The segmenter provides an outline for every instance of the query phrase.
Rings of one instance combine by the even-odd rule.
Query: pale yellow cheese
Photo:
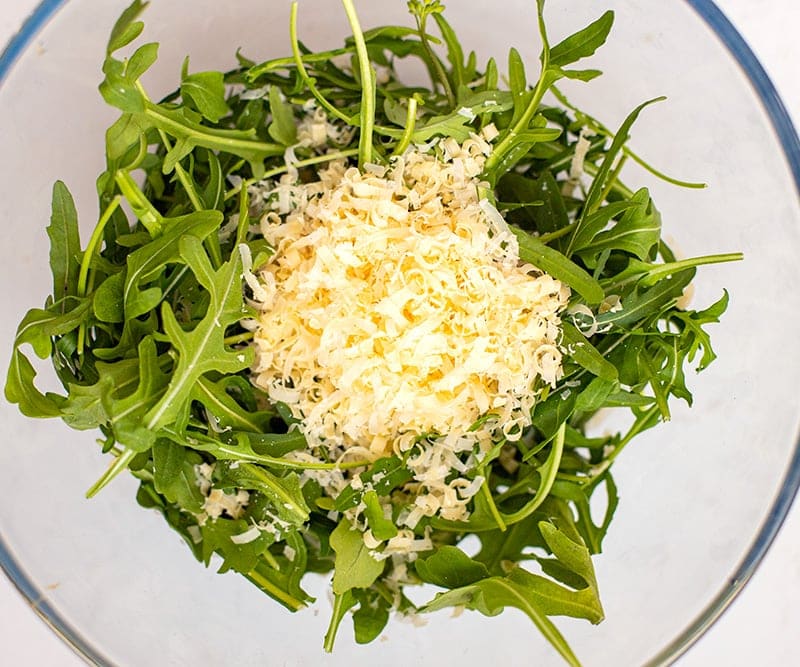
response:
[[[302,185],[286,177],[272,189],[273,210],[262,219],[261,232],[276,252],[258,274],[257,298],[260,312],[255,329],[255,381],[274,400],[288,404],[313,452],[325,448],[334,458],[357,447],[372,458],[413,450],[408,462],[419,485],[419,494],[405,523],[412,526],[423,516],[463,519],[467,502],[481,486],[461,475],[492,442],[502,437],[514,441],[529,424],[537,385],[554,385],[561,376],[560,317],[570,295],[567,286],[519,260],[517,241],[496,209],[479,195],[478,177],[491,147],[484,138],[475,135],[460,145],[452,139],[440,141],[433,153],[413,148],[386,168],[373,166],[363,172],[335,161],[319,173],[319,181]],[[488,414],[492,416],[474,429],[476,421]]]

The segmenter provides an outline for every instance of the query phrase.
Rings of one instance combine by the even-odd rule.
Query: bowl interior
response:
[[[770,512],[794,453],[800,412],[792,369],[800,367],[799,297],[800,206],[784,151],[753,88],[732,55],[689,4],[606,0],[618,17],[611,38],[593,62],[606,74],[593,83],[569,86],[570,99],[613,128],[639,102],[665,93],[669,100],[648,110],[634,128],[632,146],[656,166],[678,177],[708,182],[706,191],[681,190],[634,168],[625,173],[629,184],[650,186],[670,237],[683,256],[742,250],[745,262],[701,269],[693,299],[697,306],[709,305],[727,288],[732,305],[713,335],[719,360],[689,382],[696,398],[692,409],[676,404],[672,421],[642,436],[615,465],[621,503],[596,567],[607,619],[598,627],[565,619],[559,624],[579,657],[592,665],[643,664],[675,640],[729,583]],[[360,664],[375,660],[394,665],[410,655],[455,659],[467,664],[518,660],[522,654],[538,665],[560,663],[520,612],[509,611],[497,617],[431,615],[423,629],[393,620],[378,642],[358,647],[344,626],[332,656],[324,656],[321,649],[330,606],[324,580],[309,582],[317,604],[296,615],[289,614],[236,575],[219,576],[200,566],[160,517],[135,505],[135,481],[120,477],[95,500],[84,500],[84,492],[106,466],[91,433],[71,431],[60,423],[29,421],[4,402],[0,408],[0,528],[8,553],[44,601],[101,660],[117,664],[145,664],[158,654],[160,664]],[[98,216],[94,180],[104,165],[104,129],[117,117],[96,92],[107,35],[125,1],[71,0],[59,8],[13,65],[0,89],[0,152],[6,157],[4,178],[0,180],[0,218],[11,232],[1,249],[0,277],[7,303],[0,349],[10,353],[15,325],[28,307],[42,303],[49,289],[46,228],[52,182],[63,178],[74,194],[86,235]],[[236,47],[255,60],[288,52],[288,3],[175,0],[147,8],[145,39],[161,42],[159,62],[144,81],[155,96],[171,91],[187,53],[193,70],[233,68]],[[447,13],[464,45],[477,51],[480,63],[493,55],[503,64],[509,45],[516,45],[534,73],[539,48],[531,0],[506,0],[500,13],[496,4],[461,0]],[[348,29],[344,14],[327,0],[303,0],[300,7],[300,37],[314,49],[338,45]],[[600,14],[596,1],[577,0],[548,7],[549,32],[559,39]],[[362,3],[357,3],[363,26],[408,22],[403,2]],[[43,370],[40,386],[58,388]]]

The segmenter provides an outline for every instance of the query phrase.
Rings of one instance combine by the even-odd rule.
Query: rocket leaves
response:
[[[211,371],[228,374],[234,374],[250,366],[252,362],[252,350],[234,351],[226,348],[224,341],[226,327],[238,322],[246,313],[243,305],[241,279],[242,268],[240,256],[236,252],[219,271],[215,272],[201,242],[194,236],[183,236],[180,241],[180,255],[195,275],[198,281],[210,294],[211,301],[203,319],[189,332],[183,330],[168,302],[163,304],[161,313],[165,334],[178,354],[178,360],[168,387],[163,397],[144,417],[146,428],[156,431],[176,418],[182,408],[182,400],[194,383],[203,375]]]
[[[238,70],[190,72],[187,59],[173,94],[158,102],[151,99],[141,79],[157,60],[159,44],[133,45],[145,27],[138,18],[148,3],[134,0],[113,27],[104,58],[99,93],[121,115],[106,133],[106,169],[97,180],[100,216],[83,248],[75,204],[64,182],[54,184],[48,232],[53,291],[42,308],[31,308],[18,326],[4,393],[27,416],[59,418],[77,430],[99,429],[111,467],[89,491],[91,496],[127,468],[139,481],[139,504],[159,511],[202,563],[221,557],[220,571],[235,570],[284,607],[295,612],[312,600],[300,585],[307,571],[332,575],[333,611],[323,647],[331,651],[342,620],[351,615],[357,643],[378,638],[393,611],[405,614],[462,606],[492,616],[511,606],[523,611],[568,664],[579,662],[550,617],[567,615],[597,623],[604,617],[591,557],[600,551],[620,498],[610,470],[615,457],[639,434],[670,417],[673,400],[693,401],[687,369],[703,370],[716,359],[707,325],[718,323],[728,304],[728,292],[705,309],[689,310],[680,299],[703,265],[739,260],[738,252],[677,259],[662,238],[662,217],[646,186],[633,191],[623,181],[628,139],[639,116],[660,97],[638,105],[613,132],[570,104],[553,85],[563,77],[587,83],[601,74],[597,69],[574,69],[604,45],[615,21],[612,11],[551,45],[541,0],[535,3],[542,48],[537,72],[511,47],[504,79],[494,59],[484,65],[459,40],[438,0],[411,0],[412,27],[386,26],[361,32],[351,0],[342,0],[354,34],[342,47],[314,54],[299,41],[295,4],[290,29],[291,55],[256,63],[238,54]],[[436,464],[435,478],[469,483],[468,519],[452,520],[427,502],[426,477],[417,473],[412,457],[430,439],[446,434],[415,433],[409,450],[375,454],[366,442],[345,452],[310,447],[293,409],[254,385],[254,277],[273,251],[259,232],[260,217],[290,206],[292,179],[313,180],[315,170],[336,159],[357,167],[373,161],[381,168],[410,149],[443,156],[442,139],[472,143],[486,154],[478,192],[510,223],[509,250],[536,272],[545,272],[570,288],[558,342],[562,375],[553,386],[533,386],[532,425],[474,450],[458,449]],[[598,437],[587,430],[588,419],[605,408],[630,412],[627,430]],[[432,81],[426,90],[398,81],[395,65],[402,59],[418,59]],[[33,358],[50,359],[64,394],[40,391]],[[421,581],[442,590],[418,609],[403,590]],[[470,534],[481,544],[472,558],[459,545]],[[561,106],[542,103],[550,91]],[[476,422],[497,418],[491,410]],[[670,183],[682,182],[649,169]]]

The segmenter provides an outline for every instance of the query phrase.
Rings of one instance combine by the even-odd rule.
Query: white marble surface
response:
[[[796,604],[800,593],[800,508],[795,506],[767,557],[749,584],[718,623],[677,663],[681,667],[689,667],[762,665],[766,667],[800,664],[800,646],[796,638],[800,620],[800,607]],[[775,83],[796,123],[800,126],[800,78],[797,73],[797,65],[800,61],[800,40],[796,37],[800,24],[800,4],[793,0],[716,0],[719,6],[739,29],[759,57]],[[84,664],[32,611],[7,579],[0,575],[0,664],[20,666],[71,667]],[[36,4],[37,0],[4,0],[0,5],[0,44],[5,43]]]

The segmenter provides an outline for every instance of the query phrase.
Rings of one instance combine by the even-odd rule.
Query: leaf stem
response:
[[[415,128],[418,103],[415,95],[408,99],[408,106],[404,131],[391,155],[395,156],[399,156],[403,154],[410,144]]]
[[[490,173],[500,164],[507,153],[511,150],[519,133],[527,129],[541,103],[544,94],[552,84],[549,67],[550,61],[550,52],[543,15],[543,3],[539,0],[538,22],[540,35],[543,43],[541,58],[541,71],[532,98],[522,115],[514,126],[508,130],[487,159],[485,164],[484,173]]]
[[[498,509],[494,500],[490,491],[488,475],[480,489],[488,506],[491,514],[497,524],[497,526],[501,532],[505,532],[508,529],[502,515]]]
[[[162,222],[163,218],[150,201],[144,195],[138,185],[128,171],[118,170],[114,175],[115,181],[122,194],[134,210],[137,217],[153,238],[159,236],[162,231]]]
[[[433,67],[433,75],[435,73],[434,84],[438,81],[441,85],[451,108],[455,107],[457,100],[443,64],[440,59],[433,50],[431,46],[428,34],[426,30],[427,14],[423,12],[422,15],[415,15],[417,20],[418,32],[421,42],[428,58]]]
[[[556,479],[564,449],[566,422],[562,422],[554,438],[551,453],[541,468],[545,468],[540,485],[533,500],[515,512],[503,516],[509,526],[530,516],[542,504],[549,494]]]
[[[297,32],[297,18],[298,2],[296,0],[291,4],[290,17],[290,39],[292,51],[297,70],[303,83],[308,89],[317,101],[332,115],[350,125],[353,125],[353,119],[331,104],[320,92],[316,87],[315,80],[310,77],[305,67],[300,50]]]
[[[254,569],[245,575],[249,579],[255,583],[263,590],[293,611],[298,611],[306,607],[304,603],[278,587]]]
[[[101,216],[91,236],[81,261],[76,289],[77,296],[81,298],[86,296],[87,290],[88,277],[92,259],[95,255],[100,245],[104,230],[106,225],[120,204],[121,199],[121,195],[117,194],[111,201]],[[77,349],[78,356],[82,354],[85,341],[86,331],[86,322],[82,321],[78,328]]]
[[[328,653],[332,652],[337,632],[340,624],[349,606],[352,606],[353,596],[349,590],[341,594],[335,594],[331,619],[324,640],[324,650]]]
[[[224,344],[230,346],[237,344],[251,341],[254,337],[254,332],[247,331],[242,333],[226,337],[223,341]]]
[[[133,450],[125,448],[119,455],[117,455],[112,463],[103,474],[86,492],[86,498],[89,499],[93,497],[98,493],[120,473],[127,468],[130,463],[135,457],[137,453]]]
[[[359,165],[362,169],[367,164],[372,162],[372,153],[373,129],[375,122],[376,77],[374,69],[371,64],[364,37],[352,0],[342,0],[345,11],[352,30],[357,53],[362,90],[360,112],[359,159]]]

